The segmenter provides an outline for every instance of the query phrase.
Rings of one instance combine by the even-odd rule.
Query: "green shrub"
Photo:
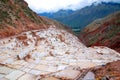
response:
[[[6,3],[10,0],[1,0],[2,2]]]
[[[0,11],[0,19],[8,18],[9,16],[9,14],[5,11]]]

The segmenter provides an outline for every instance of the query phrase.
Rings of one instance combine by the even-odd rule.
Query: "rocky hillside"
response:
[[[39,17],[28,8],[26,3],[24,1],[20,0],[0,0],[0,4],[4,6],[4,8],[2,9],[0,17],[2,17],[1,23],[0,36],[1,34],[0,45],[0,80],[83,80],[89,71],[91,67],[101,66],[107,64],[107,63],[120,60],[120,54],[117,52],[109,48],[103,46],[97,47],[87,47],[82,43],[80,41],[76,36],[67,31],[68,29],[63,25],[57,22],[44,17]],[[20,8],[20,12],[16,15],[15,16],[17,10],[19,10]],[[95,79],[95,75],[93,78]],[[31,12],[26,12],[29,11]],[[30,16],[32,15],[33,17]]]
[[[120,12],[116,12],[116,13],[110,15],[104,18],[99,19],[94,21],[94,22],[90,24],[86,27],[85,28],[80,34],[79,37],[82,41],[83,42],[88,46],[107,46],[120,52]]]
[[[120,80],[120,73],[119,75],[120,69],[120,61],[116,61],[114,62],[108,63],[103,67],[95,68],[92,70],[95,74],[96,79],[99,80],[106,80],[104,79],[113,80]]]
[[[9,36],[18,34],[24,31],[26,31],[38,29],[44,29],[49,27],[49,25],[53,24],[58,26],[58,24],[60,29],[60,27],[64,28],[62,24],[61,26],[61,24],[57,22],[52,20],[48,20],[48,19],[43,17],[39,17],[37,14],[30,10],[27,3],[25,2],[23,1],[25,0],[0,0],[0,38],[8,37]]]

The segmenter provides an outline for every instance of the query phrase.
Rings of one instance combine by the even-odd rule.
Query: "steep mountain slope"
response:
[[[56,79],[52,77],[53,76],[63,80],[75,80],[84,77],[81,73],[82,70],[85,75],[88,69],[92,67],[104,65],[107,63],[115,61],[120,60],[120,54],[117,52],[109,48],[103,46],[99,47],[87,47],[82,43],[80,41],[76,36],[66,30],[70,30],[63,25],[57,22],[44,17],[39,17],[29,9],[24,1],[20,0],[1,0],[0,3],[5,7],[2,7],[1,12],[2,12],[0,16],[2,17],[1,26],[0,33],[1,31],[0,47],[0,80],[43,80],[43,78],[51,76],[51,77],[51,78],[44,79],[46,80],[52,80]],[[15,11],[20,10],[18,9],[22,10],[18,13],[18,17],[21,18],[14,22],[14,19],[17,19]],[[31,12],[26,13],[26,9]],[[32,14],[34,17],[30,18]],[[21,8],[22,4],[23,5],[25,6]],[[12,7],[14,9],[12,9],[8,7]],[[7,13],[7,15],[2,13]],[[27,25],[23,25],[23,23],[25,24]],[[41,22],[37,21],[40,20]],[[86,69],[85,71],[83,70]]]
[[[57,20],[69,26],[74,29],[77,28],[77,29],[81,29],[88,25],[89,24],[93,21],[99,18],[105,17],[106,16],[110,14],[120,10],[120,4],[118,3],[113,3],[111,2],[107,3],[103,2],[97,5],[94,4],[90,6],[85,7],[79,10],[77,10],[73,12],[70,13],[65,10],[66,11],[61,11],[64,13],[69,15],[62,16],[61,13],[59,16],[58,14],[59,12],[54,13],[50,13],[49,15],[47,14],[46,16],[53,19]],[[49,16],[50,15],[52,16]]]
[[[21,32],[35,29],[44,29],[49,27],[49,25],[54,24],[54,25],[57,24],[57,25],[59,24],[59,28],[63,26],[65,26],[61,24],[55,21],[51,20],[47,20],[47,19],[43,17],[39,17],[36,13],[32,12],[28,7],[27,3],[25,2],[23,1],[25,0],[1,0],[0,3],[0,38],[2,38],[13,35],[21,33]]]
[[[79,38],[88,46],[107,46],[120,52],[120,12],[116,12],[116,13],[110,15],[104,18],[96,20],[92,23],[90,24],[86,27],[85,28],[83,31],[81,31]]]

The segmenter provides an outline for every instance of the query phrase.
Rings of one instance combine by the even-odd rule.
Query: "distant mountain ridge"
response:
[[[71,10],[59,10],[58,12],[52,13],[41,13],[38,15],[45,16],[50,18],[54,18],[52,19],[56,18],[61,17],[59,18],[63,17],[63,18],[69,15],[70,14],[71,14],[75,11]]]
[[[93,21],[99,18],[102,18],[110,14],[120,10],[120,3],[115,3],[111,2],[105,3],[107,2],[102,2],[97,5],[93,3],[91,6],[87,6],[81,9],[74,11],[69,11],[71,10],[65,11],[67,10],[61,10],[55,13],[47,13],[47,16],[46,13],[39,14],[39,15],[46,16],[50,18],[54,19],[61,22],[62,23],[63,23],[69,26],[74,29],[78,28],[81,29],[82,29]],[[60,13],[64,13],[65,14],[60,14]]]

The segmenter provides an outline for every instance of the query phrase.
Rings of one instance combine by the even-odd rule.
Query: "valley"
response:
[[[71,28],[57,21],[43,16],[39,16],[28,7],[28,3],[23,0],[1,0],[0,3],[0,80],[108,80],[120,80],[120,54],[118,50],[120,46],[119,45],[119,38],[120,38],[119,34],[120,30],[119,25],[120,12],[116,12],[111,14],[104,18],[95,21],[95,24],[94,22],[90,24],[86,27],[80,32],[81,28],[76,27],[71,29]],[[103,40],[104,36],[108,36],[107,42],[109,42],[105,45],[95,45],[95,39],[97,41],[96,43]],[[112,3],[117,5],[117,8],[112,11],[109,12],[112,12],[117,11],[119,8],[119,4],[115,3]],[[110,42],[115,43],[112,50],[111,46],[109,49]],[[74,12],[70,10],[66,11],[71,14]],[[66,13],[66,15],[62,9],[63,12],[60,14],[65,14],[63,17],[69,14]],[[94,43],[94,44],[89,45],[89,43]],[[101,37],[96,37],[96,35],[98,35]],[[78,22],[83,20],[77,20]],[[77,24],[76,21],[74,24],[78,25]],[[87,15],[84,16],[88,17]],[[82,10],[81,13],[82,15]],[[81,18],[84,19],[86,18]],[[94,40],[92,39],[95,38]]]
[[[96,4],[94,3],[88,6],[75,10],[60,10],[56,12],[50,13],[38,13],[39,15],[48,17],[49,18],[56,20],[68,26],[73,29],[80,29],[80,30],[84,29],[84,28],[95,20],[98,19],[103,18],[110,14],[114,13],[118,11],[120,11],[120,3],[108,2],[102,2],[98,4]]]

